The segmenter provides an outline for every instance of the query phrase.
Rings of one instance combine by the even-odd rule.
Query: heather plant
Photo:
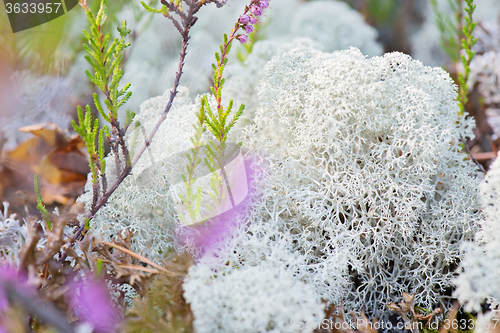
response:
[[[454,66],[449,68],[452,72],[456,72],[460,69],[455,67],[456,63],[460,65],[461,61],[462,39],[464,36],[465,17],[469,14],[465,11],[470,5],[463,0],[434,0],[424,5],[423,12],[424,22],[419,30],[410,35],[411,45],[412,50],[411,54],[415,58],[430,66]],[[489,0],[475,0],[473,4],[477,7],[474,9],[473,20],[481,23],[497,21],[500,10],[498,2]]]
[[[235,152],[227,150],[227,139],[230,132],[242,114],[245,106],[242,104],[232,117],[229,119],[233,106],[233,100],[229,101],[227,108],[224,108],[222,104],[222,89],[225,82],[223,75],[224,68],[228,61],[228,56],[234,39],[239,40],[243,44],[248,42],[248,34],[254,32],[254,26],[258,21],[258,17],[262,15],[262,11],[269,6],[268,1],[262,0],[252,4],[250,7],[246,7],[245,11],[239,18],[229,36],[224,35],[224,44],[220,45],[220,49],[221,53],[215,52],[216,64],[213,65],[214,73],[213,77],[214,84],[211,90],[216,102],[216,113],[212,110],[205,95],[201,99],[200,121],[203,121],[207,128],[214,137],[216,142],[209,140],[207,147],[207,157],[204,161],[212,175],[211,182],[212,193],[210,195],[215,205],[212,209],[222,212],[220,208],[228,200],[224,196],[224,185],[226,188],[233,208],[235,203],[225,166],[228,160]],[[236,34],[240,28],[245,30],[246,34]],[[191,190],[188,186],[186,191],[190,192]],[[193,156],[191,161],[195,161],[195,156]]]
[[[473,4],[473,0],[465,0],[467,6],[465,9],[467,15],[465,17],[465,24],[463,28],[463,38],[461,38],[461,46],[465,54],[461,54],[460,58],[463,66],[463,72],[458,72],[458,81],[459,91],[458,98],[461,115],[465,114],[465,106],[468,101],[468,88],[467,83],[470,73],[470,64],[475,54],[475,53],[472,49],[478,39],[473,36],[473,33],[477,23],[473,21],[473,17],[472,16],[476,6]]]
[[[204,163],[212,175],[210,184],[212,204],[211,210],[218,209],[226,199],[233,199],[225,170],[225,164],[237,148],[226,142],[228,135],[243,111],[243,105],[230,117],[233,105],[230,100],[227,109],[222,106],[222,88],[224,84],[223,72],[232,43],[236,39],[242,43],[249,41],[247,34],[253,32],[253,25],[257,23],[257,18],[262,15],[262,10],[270,5],[266,2],[256,2],[247,7],[235,25],[229,36],[225,36],[224,43],[220,46],[221,52],[216,54],[216,64],[214,64],[214,84],[212,88],[213,98],[201,97],[201,107],[197,123],[190,116],[196,112],[186,110],[196,108],[187,95],[177,97],[178,103],[171,111],[184,120],[177,119],[175,124],[167,125],[183,129],[183,134],[179,135],[177,130],[170,129],[170,133],[165,132],[167,126],[163,126],[158,140],[162,145],[157,147],[160,156],[156,156],[155,144],[148,145],[152,159],[141,161],[136,158],[138,164],[135,169],[138,176],[135,181],[126,180],[112,202],[102,209],[106,212],[98,215],[95,230],[99,230],[98,234],[108,237],[117,232],[113,225],[121,229],[126,226],[139,234],[143,234],[143,219],[147,216],[159,237],[151,242],[142,242],[139,235],[133,243],[139,246],[138,251],[143,253],[145,244],[154,247],[153,256],[160,257],[174,247],[173,230],[176,224],[177,206],[183,203],[192,219],[207,205],[201,202],[201,188],[193,188],[195,181],[194,174],[196,166],[201,162],[198,149],[203,133],[202,122],[213,137],[203,149],[207,155]],[[143,131],[151,131],[151,117],[158,116],[156,110],[149,110],[146,102],[125,139],[133,152],[142,139]],[[165,159],[165,152],[174,155],[182,148],[190,151],[187,156],[188,164],[181,177],[184,191],[172,191],[181,194],[175,195],[174,202],[170,198],[170,185],[177,183],[176,178],[178,165],[187,165],[181,162],[177,165]],[[149,195],[145,194],[152,180],[147,179],[151,167],[166,168],[155,176],[164,178],[153,181],[154,188]],[[118,197],[121,195],[128,196],[132,193],[137,193],[137,206],[128,204],[124,208]],[[109,167],[108,173],[113,177],[117,172],[118,162],[113,168]],[[223,187],[228,187],[229,197],[223,197]],[[184,104],[184,111],[173,110]],[[82,199],[88,203],[88,193]],[[152,12],[160,11],[145,6]],[[171,221],[164,223],[167,216]],[[241,28],[245,33],[238,33]],[[110,155],[105,160],[112,160]],[[116,161],[117,153],[113,152]],[[188,217],[183,214],[182,220]],[[164,142],[169,142],[167,148]],[[104,162],[105,166],[111,164]],[[174,135],[178,140],[173,140]]]
[[[436,22],[441,34],[441,44],[442,48],[450,58],[454,67],[460,61],[464,71],[457,72],[457,81],[459,88],[458,100],[461,114],[465,114],[465,106],[468,101],[468,80],[470,73],[470,64],[475,54],[473,48],[478,39],[472,35],[477,24],[473,19],[473,14],[476,7],[472,0],[465,0],[465,9],[463,0],[448,1],[450,8],[454,14],[453,19],[443,11],[440,11],[437,0],[431,0],[433,10],[436,16]],[[463,49],[463,54],[460,53]],[[464,9],[466,15],[464,16]]]
[[[116,39],[108,48],[110,34],[104,35],[99,28],[106,22],[107,10],[103,1],[98,13],[95,17],[87,6],[86,2],[82,2],[82,6],[86,11],[90,21],[92,34],[84,32],[91,46],[85,46],[87,53],[86,58],[95,70],[94,76],[87,71],[88,78],[105,94],[105,104],[110,112],[105,113],[97,95],[94,93],[94,104],[103,118],[111,124],[111,131],[106,127],[99,129],[99,120],[92,121],[89,106],[84,119],[81,109],[79,109],[79,125],[73,124],[74,128],[85,140],[89,154],[89,159],[92,177],[92,197],[89,214],[82,223],[77,233],[76,238],[85,230],[89,229],[89,222],[94,216],[107,202],[109,198],[129,174],[144,152],[150,145],[151,141],[169,112],[178,88],[189,38],[189,31],[197,19],[194,15],[201,7],[209,2],[204,2],[189,1],[184,4],[189,8],[188,15],[184,14],[181,1],[173,1],[164,5],[160,10],[154,9],[142,2],[145,9],[153,13],[160,13],[170,19],[183,37],[183,48],[174,84],[167,106],[146,140],[144,146],[136,152],[133,161],[125,139],[125,133],[135,114],[128,112],[123,129],[118,120],[118,109],[130,98],[131,94],[128,90],[131,84],[126,84],[122,89],[117,88],[124,73],[120,66],[123,56],[122,52],[129,44],[125,42],[125,38],[131,32],[126,27],[126,22],[122,21],[122,27],[117,29],[120,34],[120,39]],[[108,189],[106,174],[106,162],[104,158],[104,133],[107,137],[114,157],[115,173],[117,177]],[[174,12],[179,15],[180,23],[169,13]],[[260,5],[251,5],[247,10],[260,9]],[[98,135],[99,148],[95,148],[95,139]],[[245,38],[246,34],[232,37]]]
[[[119,150],[125,160],[125,165],[122,175],[126,176],[130,171],[131,162],[128,149],[124,141],[125,132],[135,114],[127,112],[125,126],[121,128],[118,118],[118,109],[126,103],[132,93],[128,91],[130,83],[119,89],[120,81],[124,73],[120,66],[123,59],[123,50],[131,44],[124,41],[130,31],[123,20],[121,27],[117,29],[120,35],[120,39],[116,38],[110,45],[110,34],[104,34],[101,28],[107,20],[107,8],[102,0],[98,13],[95,17],[85,1],[81,1],[81,5],[87,14],[91,26],[90,33],[84,29],[83,33],[89,44],[83,44],[87,53],[85,57],[94,70],[94,74],[86,71],[88,77],[105,95],[104,103],[109,111],[105,112],[97,94],[93,93],[94,105],[103,119],[111,124],[111,130],[106,126],[100,128],[98,119],[93,120],[90,105],[86,106],[85,116],[80,106],[78,108],[78,124],[72,120],[73,129],[83,138],[89,155],[89,163],[92,180],[92,203],[90,208],[91,212],[79,229],[78,234],[89,229],[89,221],[92,215],[102,206],[113,191],[113,186],[108,193],[108,185],[106,177],[106,166],[104,150],[104,139],[105,133],[115,157],[116,173],[121,173],[122,163],[119,157]],[[112,185],[117,186],[118,182]]]

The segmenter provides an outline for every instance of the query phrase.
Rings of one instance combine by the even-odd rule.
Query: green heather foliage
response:
[[[49,230],[51,230],[52,226],[51,222],[49,218],[49,214],[44,204],[43,205],[43,200],[41,195],[39,181],[38,175],[34,175],[34,184],[37,202],[36,208],[39,210],[43,217],[46,223]]]
[[[104,0],[102,0],[96,16],[83,0],[81,4],[90,22],[90,33],[83,29],[83,34],[88,41],[83,46],[86,52],[85,58],[94,70],[93,75],[89,70],[84,71],[90,80],[103,94],[107,112],[104,109],[97,93],[93,93],[94,105],[103,119],[111,124],[111,130],[106,126],[100,128],[98,119],[93,119],[90,106],[86,105],[84,115],[82,109],[78,105],[78,124],[72,120],[72,125],[74,129],[84,140],[89,156],[89,164],[92,176],[93,192],[92,212],[95,210],[99,199],[103,200],[103,196],[108,196],[112,193],[107,192],[106,165],[105,156],[105,135],[112,149],[116,156],[120,148],[126,161],[126,167],[130,168],[131,163],[128,149],[123,141],[123,136],[136,114],[127,110],[125,118],[125,125],[122,129],[118,120],[118,111],[130,98],[133,92],[129,91],[131,84],[127,83],[120,89],[120,83],[125,71],[121,68],[124,58],[124,50],[131,45],[124,40],[132,32],[127,27],[127,23],[123,19],[121,26],[117,28],[120,38],[116,38],[110,43],[111,37],[110,33],[103,34],[104,27],[108,14],[108,10]],[[84,228],[88,230],[90,218],[86,218]],[[119,167],[120,162],[117,155],[116,163]]]
[[[121,89],[118,88],[119,84],[124,72],[120,67],[123,57],[123,50],[131,44],[124,40],[131,31],[127,28],[125,19],[122,21],[122,25],[117,29],[120,34],[120,39],[116,38],[109,46],[110,38],[110,34],[103,35],[100,27],[103,26],[107,18],[107,9],[104,0],[103,0],[98,13],[95,17],[89,9],[85,9],[91,25],[91,31],[90,35],[85,29],[83,32],[88,41],[89,45],[83,44],[87,54],[86,59],[96,72],[92,75],[88,70],[86,73],[89,78],[106,96],[105,103],[109,111],[105,113],[96,93],[94,99],[95,106],[105,120],[109,122],[118,117],[118,110],[130,97],[132,93],[127,90],[131,87],[129,82]]]
[[[461,61],[465,71],[458,73],[459,93],[458,99],[460,107],[460,114],[465,114],[465,106],[468,101],[468,88],[467,83],[470,73],[470,64],[475,54],[472,50],[472,48],[478,39],[473,37],[473,32],[477,24],[473,20],[472,16],[476,6],[473,4],[473,0],[465,0],[467,6],[465,10],[467,14],[465,17],[465,24],[462,30],[464,36],[461,40],[461,46],[465,53],[460,55]]]

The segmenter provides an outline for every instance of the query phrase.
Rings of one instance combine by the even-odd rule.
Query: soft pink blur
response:
[[[247,159],[244,162],[246,174],[246,179],[241,179],[241,182],[234,183],[231,187],[232,192],[236,194],[244,191],[248,191],[248,195],[239,203],[233,208],[199,225],[182,227],[177,234],[177,240],[182,244],[193,244],[203,253],[211,249],[222,239],[247,220],[244,215],[249,214],[251,202],[255,200],[256,190],[257,185],[255,181],[260,171],[257,166]]]
[[[75,308],[76,314],[80,319],[81,321],[90,323],[98,332],[111,332],[120,321],[120,316],[110,300],[108,289],[101,281],[93,280],[85,280],[87,281],[72,282],[70,285],[70,291],[69,298],[71,306]]]
[[[4,263],[0,263],[0,311],[8,309],[9,304],[6,293],[2,285],[5,283],[7,283],[16,288],[17,291],[24,294],[28,294],[34,292],[33,288],[28,285],[27,280],[27,276],[21,272],[15,267],[9,264]]]

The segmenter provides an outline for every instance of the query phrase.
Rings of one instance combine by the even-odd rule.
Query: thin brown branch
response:
[[[119,245],[102,241],[99,241],[99,243],[107,246],[115,248],[151,266],[157,269],[163,273],[170,276],[176,276],[177,274],[166,269],[143,256],[123,247]]]
[[[105,259],[101,259],[104,263],[113,264],[121,268],[127,269],[131,269],[140,271],[148,273],[157,274],[161,274],[161,272],[155,269],[153,269],[136,265],[130,264],[124,264],[113,262],[109,260]]]
[[[462,139],[462,142],[464,142],[464,146],[467,153],[473,162],[477,165],[481,172],[486,173],[485,169],[484,168],[472,154],[469,149],[469,148],[465,142],[466,141]]]
[[[99,184],[97,179],[96,179],[94,184],[92,186],[93,197],[91,205],[91,209],[95,209],[94,208],[97,204],[97,203],[99,196],[99,188],[100,190]]]
[[[181,35],[183,34],[183,30],[180,24],[179,23],[173,16],[169,15],[166,17],[169,18],[172,22]]]
[[[105,175],[101,174],[100,173],[101,177],[102,188],[102,192],[104,195],[107,191],[107,179]]]

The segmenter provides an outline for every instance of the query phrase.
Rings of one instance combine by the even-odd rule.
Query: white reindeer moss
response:
[[[190,275],[191,279],[184,283],[185,297],[191,304],[191,309],[195,315],[194,326],[197,333],[220,332],[313,332],[312,323],[320,323],[324,316],[323,310],[324,306],[316,301],[314,294],[314,290],[294,277],[292,272],[272,266],[265,266],[246,267],[226,275],[216,275],[209,269],[203,266],[199,266],[192,270]],[[311,329],[304,329],[305,323],[309,323]]]
[[[277,212],[271,223],[278,223],[283,232],[292,233],[295,249],[307,254],[309,263],[322,263],[334,252],[342,253],[348,259],[351,275],[344,277],[350,280],[350,286],[342,295],[349,308],[358,309],[365,305],[375,314],[389,302],[397,299],[401,292],[417,293],[417,303],[429,307],[435,303],[441,291],[451,286],[454,268],[462,257],[460,246],[463,241],[472,239],[478,218],[476,167],[460,151],[460,137],[473,137],[471,122],[458,115],[455,85],[443,69],[426,67],[402,53],[391,53],[381,57],[366,58],[355,48],[330,54],[306,48],[297,48],[273,59],[266,67],[266,73],[260,85],[260,106],[255,119],[256,127],[248,133],[250,146],[264,150],[271,157],[273,170],[266,189],[266,211]],[[320,296],[338,303],[337,291],[323,287],[334,283],[324,274],[316,287]],[[322,274],[320,268],[311,274]]]
[[[498,282],[500,275],[500,160],[498,157],[490,168],[485,178],[480,185],[481,201],[485,215],[485,219],[481,223],[481,231],[477,234],[475,243],[469,243],[463,246],[467,253],[461,265],[463,271],[455,281],[457,287],[456,294],[461,303],[465,305],[468,311],[480,311],[482,302],[486,301],[494,308],[500,306],[500,286]]]
[[[4,212],[0,211],[0,263],[4,262],[15,265],[19,265],[20,260],[19,256],[21,249],[25,243],[27,238],[27,225],[19,222],[17,218],[16,214],[8,214],[9,205],[7,202],[3,202]]]
[[[350,311],[366,307],[371,314],[381,317],[387,311],[386,303],[398,300],[402,292],[417,293],[417,303],[430,308],[443,291],[452,286],[453,270],[462,258],[461,244],[472,239],[479,219],[477,197],[477,169],[461,151],[460,137],[473,137],[471,122],[458,115],[455,85],[443,69],[426,67],[402,53],[391,53],[381,57],[365,58],[357,48],[329,54],[303,47],[290,50],[268,62],[259,90],[260,105],[252,125],[246,128],[244,145],[249,148],[255,165],[261,164],[257,196],[252,189],[251,206],[227,221],[227,232],[203,253],[195,248],[197,242],[185,243],[184,248],[198,255],[198,262],[191,269],[185,286],[186,296],[193,310],[197,330],[235,331],[235,325],[256,325],[254,331],[281,330],[292,314],[304,316],[296,320],[309,320],[318,316],[321,298],[337,304],[343,302]],[[148,151],[91,224],[95,235],[110,238],[126,227],[135,232],[133,249],[153,259],[159,259],[173,248],[177,216],[166,185],[180,166],[168,163],[168,156],[191,148],[189,140],[199,105],[189,99],[187,91],[182,91]],[[168,94],[145,102],[137,119],[148,133],[165,107]],[[141,146],[143,135],[140,126],[126,135],[130,145]],[[266,297],[278,299],[278,309],[268,308]],[[108,160],[111,184],[114,164],[112,155]],[[82,199],[87,205],[92,201],[88,192]],[[284,286],[290,286],[295,291],[287,294]]]
[[[251,52],[247,57],[243,63],[236,60],[229,62],[225,72],[227,79],[224,87],[223,98],[228,101],[230,99],[234,100],[235,105],[245,104],[245,111],[236,125],[238,129],[242,128],[253,122],[259,103],[257,96],[258,86],[265,72],[265,65],[275,56],[280,56],[285,52],[291,49],[302,46],[307,47],[311,47],[320,49],[322,45],[315,41],[309,38],[296,38],[290,42],[285,42],[274,40],[265,40],[256,42]]]

